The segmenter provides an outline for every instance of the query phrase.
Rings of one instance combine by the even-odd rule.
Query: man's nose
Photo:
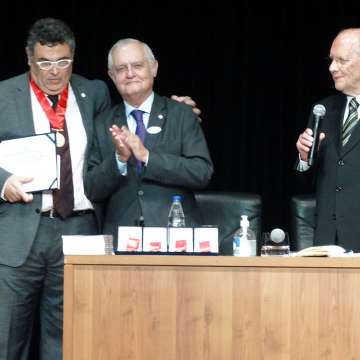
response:
[[[332,60],[329,66],[329,70],[331,73],[338,70],[338,66],[336,61],[334,60]]]
[[[58,67],[55,65],[54,64],[50,70],[50,72],[52,75],[56,75],[60,72],[59,71]]]
[[[127,70],[127,77],[133,77],[135,75],[133,69],[131,65],[128,65]]]

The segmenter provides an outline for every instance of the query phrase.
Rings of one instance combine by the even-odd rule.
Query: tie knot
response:
[[[48,95],[48,97],[52,103],[52,108],[55,109],[59,100],[59,99],[58,95]]]
[[[143,122],[143,115],[144,111],[140,110],[133,110],[131,113],[131,114],[135,120],[138,125],[139,122]]]
[[[350,102],[349,105],[351,107],[356,110],[357,110],[357,109],[359,105],[359,104],[356,99],[357,98],[353,97]]]

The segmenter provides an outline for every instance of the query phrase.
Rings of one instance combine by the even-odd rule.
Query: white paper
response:
[[[194,252],[198,252],[200,253],[204,252],[217,253],[219,252],[218,229],[217,227],[202,227],[198,228],[194,228]]]
[[[143,230],[143,251],[146,252],[167,252],[167,228],[165,227],[144,227]]]
[[[186,228],[178,227],[180,228],[174,227],[169,227],[168,229],[169,245],[169,252],[193,252],[193,228]]]
[[[55,138],[55,133],[50,133],[46,134],[40,134],[32,136],[2,141],[0,144],[0,167],[15,175],[27,177],[32,177],[33,181],[23,184],[24,190],[27,192],[39,191],[58,188],[58,171]]]
[[[315,246],[306,248],[296,253],[294,256],[303,256],[307,257],[326,256],[330,257],[343,256],[345,253],[345,249],[337,245],[325,245],[323,246]]]
[[[120,251],[142,251],[142,227],[130,226],[119,226],[118,229],[118,243],[117,250]]]
[[[112,235],[62,235],[63,245],[63,251],[64,255],[109,255],[113,254],[113,239]]]

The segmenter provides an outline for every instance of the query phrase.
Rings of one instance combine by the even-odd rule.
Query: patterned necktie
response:
[[[143,120],[143,113],[145,113],[141,110],[133,110],[131,113],[137,124],[135,134],[138,135],[142,142],[143,144],[145,139],[146,129]],[[139,174],[142,171],[143,165],[141,161],[137,160],[136,161],[136,169]]]
[[[359,105],[355,97],[354,99],[353,97],[349,103],[349,111],[348,116],[343,125],[342,134],[342,144],[344,147],[349,140],[349,139],[354,128],[357,124],[359,120],[358,115],[357,109]]]
[[[60,155],[61,160],[60,165],[60,189],[53,190],[53,206],[56,212],[64,219],[70,215],[73,210],[74,206],[74,195],[73,186],[72,171],[69,142],[66,121],[64,123],[64,129],[60,133],[64,136],[65,142],[62,146],[57,146],[57,154]],[[57,95],[49,95],[48,97],[52,102],[52,106],[55,111],[59,99]]]
[[[59,96],[57,95],[48,95],[48,97],[51,102],[52,107],[55,111],[57,105],[59,101]]]

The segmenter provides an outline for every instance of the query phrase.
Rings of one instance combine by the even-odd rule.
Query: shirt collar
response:
[[[154,99],[154,92],[152,92],[148,98],[138,107],[137,108],[132,106],[125,101],[124,100],[126,116],[129,117],[131,112],[135,109],[141,110],[148,114],[150,114]]]
[[[358,103],[360,104],[360,95],[356,96],[351,96],[347,95],[347,106],[353,97],[354,98],[355,98]]]

